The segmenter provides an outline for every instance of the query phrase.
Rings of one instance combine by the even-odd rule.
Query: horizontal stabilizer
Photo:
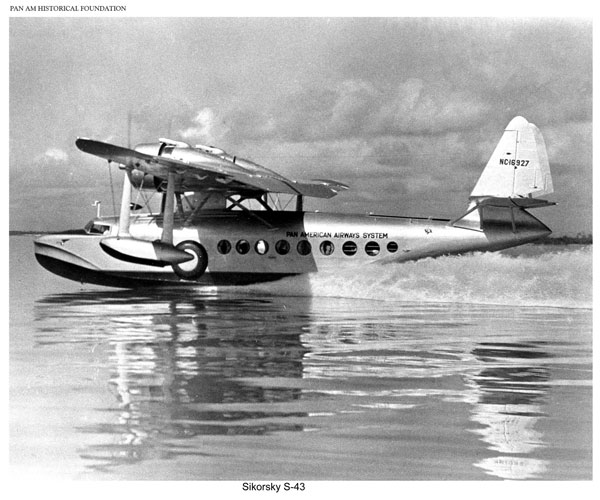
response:
[[[479,199],[476,201],[477,206],[484,207],[482,206],[525,208],[523,209],[537,208],[556,205],[556,203],[541,199],[527,198],[504,198],[490,197]]]
[[[470,199],[484,197],[509,198],[526,197],[538,197],[554,192],[545,143],[538,127],[519,116],[511,120],[471,194]]]

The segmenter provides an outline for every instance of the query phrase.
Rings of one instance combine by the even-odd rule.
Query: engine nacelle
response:
[[[134,169],[130,172],[129,177],[132,185],[135,189],[139,189],[157,191],[163,191],[163,188],[166,189],[166,181],[162,179],[150,174],[146,174],[139,170]]]
[[[146,174],[139,170],[133,169],[130,174],[130,180],[133,187],[137,189],[162,191],[166,190],[166,179],[160,178],[150,174]],[[169,154],[172,150],[174,146],[167,140],[161,139],[161,142],[157,143],[143,143],[135,146],[134,150],[138,152],[152,156],[159,156]]]
[[[145,143],[135,146],[134,150],[143,154],[156,157],[160,156],[191,164],[200,164],[209,166],[220,167],[224,159],[236,164],[236,158],[226,153],[221,149],[213,147],[199,145],[194,148],[184,142],[161,138],[158,143]],[[166,190],[166,179],[134,169],[130,173],[130,179],[133,186],[138,189],[164,191]],[[192,180],[185,183],[183,177],[178,175],[175,180],[174,192],[179,193],[196,190],[199,182]],[[257,167],[256,165],[243,159],[245,166]]]
[[[153,156],[159,156],[162,152],[162,150],[166,144],[162,143],[144,143],[137,145],[132,149],[141,153]]]

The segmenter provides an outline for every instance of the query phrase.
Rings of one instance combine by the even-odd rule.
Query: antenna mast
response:
[[[131,111],[129,111],[127,117],[127,144],[129,149],[131,149],[131,132],[132,118]]]

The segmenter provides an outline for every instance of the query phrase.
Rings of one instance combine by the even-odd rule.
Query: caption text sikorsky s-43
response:
[[[283,277],[349,266],[362,266],[373,263],[398,262],[465,252],[498,250],[534,241],[550,234],[550,229],[526,210],[554,204],[538,197],[554,192],[544,140],[537,127],[521,117],[515,117],[508,125],[470,196],[466,212],[454,220],[365,214],[355,215],[303,211],[303,197],[331,198],[348,187],[338,182],[325,180],[298,181],[291,180],[253,162],[233,156],[220,149],[165,139],[130,149],[83,138],[77,139],[76,144],[80,150],[120,165],[125,172],[119,217],[95,217],[84,229],[40,237],[35,242],[36,259],[49,271],[76,281],[119,287],[134,287],[177,284],[234,285],[275,280]],[[155,211],[132,202],[132,189],[147,202],[156,194],[161,202]],[[276,195],[295,201],[291,210],[283,209],[273,200]]]

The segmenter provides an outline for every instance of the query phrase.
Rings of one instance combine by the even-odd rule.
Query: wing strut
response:
[[[169,171],[167,189],[163,219],[163,232],[161,241],[148,241],[132,237],[129,231],[130,221],[131,183],[126,169],[124,177],[118,232],[116,237],[110,236],[101,240],[100,245],[105,252],[117,259],[138,264],[162,267],[181,263],[194,259],[192,255],[173,246],[174,206],[175,172]]]
[[[258,220],[267,226],[271,231],[277,228],[272,225],[265,220],[261,217],[256,214],[255,212],[250,210],[241,204],[246,198],[240,198],[240,200],[236,200],[229,196],[226,199],[232,203],[232,207],[229,208],[229,210],[235,206],[239,207],[242,211],[246,213],[250,216]],[[259,201],[261,200],[256,200]]]
[[[130,215],[131,193],[131,182],[127,170],[124,170],[124,176],[119,220],[118,237],[129,237]],[[109,162],[109,169],[110,167],[110,160]]]
[[[166,197],[163,218],[163,230],[161,242],[165,244],[172,245],[173,241],[174,213],[174,204],[175,172],[169,170],[168,176]]]

